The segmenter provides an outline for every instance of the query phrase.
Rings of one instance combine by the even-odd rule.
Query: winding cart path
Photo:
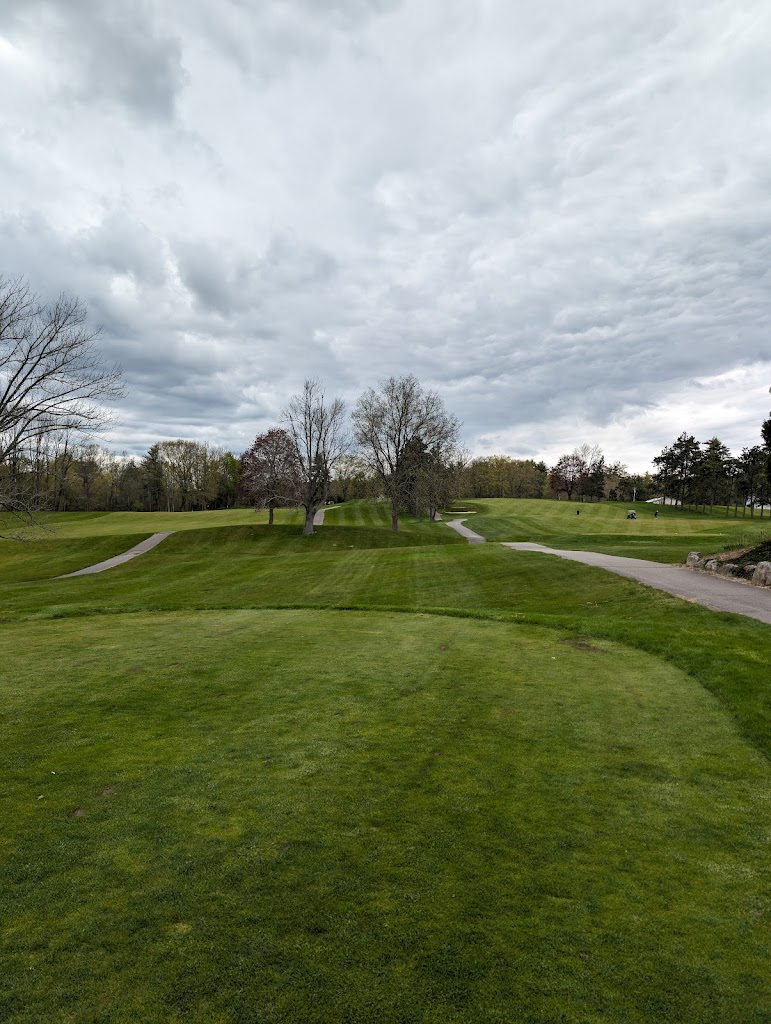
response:
[[[170,535],[173,531],[155,533],[124,553],[82,569],[55,578],[61,579],[98,573],[124,563],[150,550]]]
[[[679,566],[588,551],[556,549],[532,542],[504,542],[501,546],[521,551],[531,551],[548,554],[601,568],[632,579],[654,588],[717,611],[726,611],[747,616],[771,625],[771,588],[753,586],[743,581],[721,577]],[[447,525],[474,544],[485,542],[485,538],[462,525],[464,520],[447,521]]]
[[[738,613],[771,624],[771,589],[679,566],[594,552],[554,549],[535,543],[508,543],[502,545],[516,550],[541,552],[605,569],[690,601],[698,603],[713,610]]]

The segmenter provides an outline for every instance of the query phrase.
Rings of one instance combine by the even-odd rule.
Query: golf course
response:
[[[712,611],[593,567],[494,543],[520,541],[681,564],[689,551],[723,552],[769,539],[771,520],[653,506],[486,498],[456,506],[487,543],[470,546],[444,523],[403,517],[395,534],[386,503],[357,501],[329,508],[313,536],[302,536],[303,514],[242,509],[195,513],[60,513],[20,541],[0,540],[0,1022],[44,1024],[606,1024],[765,1024],[770,1018],[771,627],[746,617]],[[161,530],[173,532],[157,547],[118,567],[91,576],[56,578],[117,555]]]

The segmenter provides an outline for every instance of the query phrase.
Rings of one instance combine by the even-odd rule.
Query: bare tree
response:
[[[380,392],[370,388],[361,396],[353,413],[354,437],[370,467],[378,477],[391,504],[392,531],[397,532],[400,510],[406,506],[416,473],[416,452],[432,461],[434,465],[444,461],[457,442],[459,421],[447,412],[437,392],[424,390],[413,374],[398,378],[392,377],[380,382]]]
[[[561,456],[555,465],[550,471],[550,486],[553,493],[558,496],[563,492],[567,494],[568,501],[572,500],[573,492],[580,489],[588,471],[588,464],[577,448],[572,453]]]
[[[306,513],[303,535],[313,534],[313,520],[316,513],[327,499],[333,469],[348,449],[349,443],[344,422],[345,405],[339,397],[327,400],[321,382],[316,378],[305,380],[302,393],[291,398],[282,416],[293,442],[300,471],[297,496],[297,504],[303,507]]]
[[[0,508],[15,515],[41,507],[40,496],[20,503],[15,468],[19,456],[37,446],[44,437],[62,432],[90,435],[106,423],[106,414],[101,403],[123,394],[120,367],[105,367],[95,344],[99,332],[87,329],[87,311],[78,299],[62,295],[52,303],[42,304],[23,279],[0,278],[0,467],[3,481]]]
[[[240,501],[269,510],[269,525],[273,525],[275,508],[298,504],[302,480],[302,468],[299,462],[294,440],[285,429],[274,428],[256,437],[252,445],[241,458]]]

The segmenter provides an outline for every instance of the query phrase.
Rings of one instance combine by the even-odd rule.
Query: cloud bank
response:
[[[254,5],[238,0],[139,0],[116,6],[89,0],[5,0],[0,18],[0,272],[26,276],[41,294],[75,293],[102,327],[105,355],[122,363],[130,390],[109,440],[112,447],[142,453],[154,440],[182,436],[224,444],[238,452],[273,421],[306,376],[318,375],[349,400],[387,374],[410,372],[438,391],[460,419],[471,451],[551,458],[587,440],[640,470],[682,430],[718,436],[735,449],[758,442],[759,422],[768,414],[771,355],[768,333],[771,266],[771,82],[767,73],[771,12],[762,1],[622,5],[549,0],[536,6],[495,1],[279,0]]]

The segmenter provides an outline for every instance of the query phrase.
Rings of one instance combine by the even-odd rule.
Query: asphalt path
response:
[[[468,540],[469,543],[474,544],[485,543],[486,539],[463,525],[465,519],[457,519],[453,520],[446,520],[446,525]]]
[[[716,611],[727,611],[753,618],[771,625],[771,588],[754,586],[746,582],[719,576],[680,566],[587,551],[555,549],[531,542],[503,542],[502,546],[517,550],[544,553],[598,567],[635,580],[653,588],[664,591],[690,602],[697,603]],[[447,525],[473,544],[484,543],[486,539],[463,525],[465,519],[446,521]]]
[[[122,564],[150,550],[170,535],[174,531],[155,533],[127,551],[119,555],[74,572],[56,577],[54,578],[61,579],[98,573]],[[313,526],[320,526],[324,524],[325,509],[321,508],[314,515]]]
[[[717,611],[726,611],[747,616],[771,625],[771,588],[755,586],[744,582],[680,566],[594,552],[554,549],[539,544],[506,542],[502,546],[517,550],[540,552],[598,567],[635,580],[654,588]]]
[[[679,566],[611,555],[597,552],[554,549],[532,542],[504,542],[502,546],[516,550],[544,553],[604,569],[717,611],[726,611],[751,617],[771,625],[771,588],[761,587]],[[122,554],[74,572],[57,577],[59,579],[98,573],[124,563],[152,549],[170,535],[170,531],[155,533]],[[445,524],[473,544],[485,543],[486,539],[463,525],[465,520],[447,520]],[[324,513],[322,508],[314,518],[314,525],[323,525]]]
[[[156,533],[147,538],[124,553],[74,572],[57,577],[59,579],[98,573],[124,563],[148,551],[156,546],[174,531]]]
[[[334,504],[323,506],[317,510],[314,515],[313,524],[315,526],[320,526],[324,525],[325,519],[325,513],[332,512],[342,506]]]

